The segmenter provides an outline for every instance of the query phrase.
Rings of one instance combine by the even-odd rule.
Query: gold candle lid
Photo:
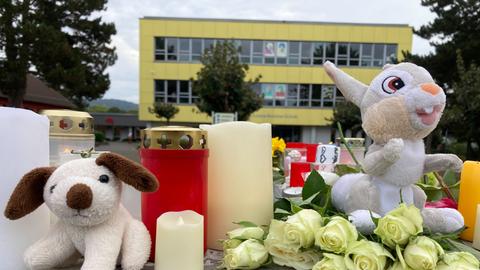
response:
[[[190,150],[207,149],[207,131],[196,128],[177,126],[166,126],[164,127],[160,127],[148,128],[141,131],[141,147],[148,149],[158,149],[181,150]]]
[[[94,137],[93,117],[89,113],[81,111],[65,110],[43,110],[39,113],[48,117],[50,121],[50,136],[59,136],[82,137]]]

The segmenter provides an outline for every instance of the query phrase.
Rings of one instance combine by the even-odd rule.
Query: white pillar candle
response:
[[[473,245],[472,246],[478,250],[480,250],[480,204],[477,205],[476,217],[476,221],[474,229]]]
[[[212,249],[222,249],[219,239],[225,239],[225,234],[236,227],[232,222],[250,221],[260,225],[268,225],[273,216],[273,191],[272,168],[271,137],[271,124],[257,124],[249,122],[228,122],[215,125],[203,125],[199,127],[208,131],[209,164],[208,197],[207,246]]]
[[[204,266],[203,261],[204,250],[203,245],[204,229],[203,216],[191,210],[177,212],[168,212],[161,215],[157,220],[157,224],[155,250],[155,270],[171,270],[175,269],[194,270],[203,270]]]
[[[49,212],[45,205],[43,205],[28,215],[18,220],[14,221],[9,220],[4,217],[3,212],[10,196],[18,183],[24,174],[37,167],[49,166],[49,121],[47,117],[39,115],[29,110],[0,107],[0,167],[1,177],[0,200],[1,217],[0,218],[0,258],[1,264],[0,269],[26,269],[23,259],[23,254],[28,247],[47,233],[49,226]]]

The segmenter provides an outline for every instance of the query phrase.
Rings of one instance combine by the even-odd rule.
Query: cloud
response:
[[[254,19],[337,22],[370,23],[405,24],[418,27],[429,22],[434,18],[434,14],[420,4],[420,0],[337,0],[333,1],[329,0],[136,0],[109,0],[107,10],[103,14],[104,20],[114,22],[117,28],[117,34],[113,39],[113,43],[117,48],[118,59],[114,66],[108,69],[111,80],[111,89],[106,93],[105,98],[116,98],[130,101],[138,102],[138,33],[139,18],[146,16],[190,17],[209,18]],[[414,36],[412,53],[423,54],[431,52],[432,48],[427,41]]]

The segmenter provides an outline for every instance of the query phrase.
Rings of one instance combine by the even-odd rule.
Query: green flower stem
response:
[[[365,172],[353,153],[353,152],[350,147],[346,142],[341,125],[338,121],[337,123],[337,125],[338,131],[339,129],[341,143],[347,148],[347,150],[356,164],[360,169],[362,173],[366,173]]]
[[[437,172],[433,172],[439,183],[443,191],[447,196],[449,198],[456,202],[456,201],[453,195],[448,187],[448,186],[444,181],[442,176]]]

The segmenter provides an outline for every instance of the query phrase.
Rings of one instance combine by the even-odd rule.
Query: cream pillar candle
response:
[[[0,107],[0,173],[1,177],[0,200],[0,207],[1,211],[0,222],[0,258],[1,262],[0,269],[11,269],[20,270],[26,268],[23,258],[24,253],[27,248],[42,237],[48,232],[49,224],[49,210],[44,204],[31,213],[20,219],[14,221],[6,219],[3,214],[5,208],[8,200],[14,189],[24,174],[37,167],[44,167],[49,165],[49,121],[47,117],[39,115],[29,110]]]
[[[209,139],[208,143],[210,152],[209,161],[208,198],[207,247],[213,249],[221,249],[222,247],[218,240],[224,239],[227,232],[235,228],[233,222],[244,221],[250,221],[260,225],[268,225],[273,216],[273,193],[272,170],[271,141],[271,124],[257,124],[249,122],[228,122],[214,125],[201,125],[200,128],[207,130]]]
[[[204,248],[203,244],[204,230],[203,216],[193,211],[188,210],[179,212],[168,212],[161,215],[157,220],[155,255],[155,270],[170,270],[174,269],[195,270],[204,270],[203,260]]]
[[[472,245],[475,249],[480,250],[480,204],[477,205],[476,214],[476,221],[474,229],[473,245]]]

